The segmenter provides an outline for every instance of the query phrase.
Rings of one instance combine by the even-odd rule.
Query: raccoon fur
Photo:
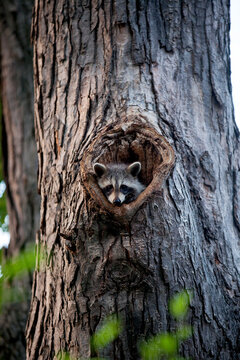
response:
[[[96,176],[98,184],[101,189],[109,202],[117,206],[121,206],[123,204],[127,204],[135,200],[138,196],[146,187],[139,181],[137,177],[141,170],[141,162],[135,162],[129,165],[123,163],[119,164],[115,163],[104,165],[100,163],[95,163],[93,166],[94,172]]]

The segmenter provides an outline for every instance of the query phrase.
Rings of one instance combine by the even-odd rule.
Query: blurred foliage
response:
[[[152,337],[146,341],[142,341],[139,345],[139,349],[142,360],[185,360],[187,359],[178,355],[181,342],[182,342],[188,339],[192,336],[192,327],[187,324],[184,324],[184,320],[187,315],[192,297],[192,292],[184,290],[173,297],[169,303],[169,311],[171,315],[176,321],[176,330],[172,332],[165,332]],[[116,315],[112,315],[105,320],[102,326],[91,338],[91,345],[93,352],[97,353],[116,339],[120,334],[123,328],[122,322]],[[60,353],[57,358],[60,360],[76,360],[67,353]],[[98,357],[92,357],[91,360],[105,360],[105,359]],[[79,360],[88,360],[82,358]]]
[[[122,330],[122,325],[121,320],[115,315],[113,315],[105,319],[104,323],[100,329],[92,336],[91,343],[93,350],[98,351],[105,347],[110,343],[112,342],[118,337]]]
[[[192,298],[192,292],[190,292],[185,290],[177,294],[170,300],[169,305],[169,309],[171,316],[178,320],[184,319],[186,316],[189,308],[190,302]]]
[[[30,272],[34,269],[35,263],[35,248],[36,247],[32,246],[27,249],[21,252],[20,253],[19,255],[12,258],[6,261],[6,263],[2,265],[2,277],[0,277],[4,280],[10,280],[18,276],[22,276]]]
[[[184,341],[191,337],[193,333],[192,327],[189,325],[183,325],[178,329],[177,329],[176,333],[176,337],[178,341],[179,342]]]
[[[162,359],[171,360],[182,360],[186,358],[178,356],[179,348],[180,344],[192,336],[192,327],[184,323],[189,310],[190,302],[193,296],[192,292],[184,290],[173,297],[169,303],[169,310],[170,314],[176,321],[176,330],[173,332],[165,332],[152,337],[146,341],[142,341],[139,345],[139,349],[142,360],[158,360]],[[8,260],[3,263],[2,258],[2,250],[0,250],[0,262],[1,266],[0,270],[0,311],[5,304],[18,301],[23,301],[25,295],[21,289],[11,286],[11,282],[17,278],[21,278],[34,270],[36,259],[34,245],[21,252],[19,255]],[[91,337],[91,348],[93,353],[97,353],[115,340],[120,334],[123,328],[122,321],[114,314],[105,319],[104,323],[95,334]],[[37,263],[46,265],[46,256],[42,248],[38,253]],[[56,357],[60,360],[75,360],[68,353],[60,352]],[[103,358],[93,357],[92,360],[104,360]]]
[[[57,356],[57,360],[73,360],[72,356],[71,358],[69,354],[70,353],[63,352],[59,352]]]
[[[118,318],[116,314],[115,314],[108,316],[104,321],[102,325],[96,333],[92,336],[91,341],[91,346],[92,352],[97,353],[115,340],[120,334],[123,328],[122,323],[122,321]],[[75,360],[75,358],[71,357],[69,353],[65,352],[64,353],[60,352],[57,356],[57,360]],[[104,360],[106,359],[96,356],[98,357],[91,357],[91,360]],[[77,359],[82,360],[89,360],[87,359],[79,358]]]
[[[3,306],[8,304],[14,302],[24,301],[26,295],[23,288],[21,287],[12,286],[12,282],[18,280],[20,283],[22,278],[28,274],[32,273],[35,267],[35,263],[36,259],[35,254],[35,249],[33,245],[27,249],[23,251],[17,256],[3,262],[2,257],[3,250],[0,250],[1,263],[0,282],[0,311]]]
[[[179,349],[181,342],[186,340],[192,336],[192,327],[188,325],[183,323],[183,321],[186,317],[189,309],[190,302],[192,298],[192,292],[191,292],[185,290],[175,295],[170,301],[169,304],[169,311],[171,315],[177,322],[176,327],[177,327],[176,331],[172,332],[168,332],[161,334],[155,336],[146,341],[141,342],[139,346],[141,357],[144,360],[157,360],[161,359],[174,360],[181,360],[186,358],[181,357],[178,355]]]
[[[8,226],[6,222],[7,211],[6,204],[6,189],[3,191],[1,191],[4,187],[5,185],[3,179],[3,156],[2,137],[3,136],[2,129],[2,103],[0,98],[0,227],[3,231],[8,231]]]

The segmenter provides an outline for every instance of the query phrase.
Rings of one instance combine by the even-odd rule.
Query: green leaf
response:
[[[174,354],[177,352],[177,342],[176,337],[169,333],[165,333],[158,336],[159,340],[159,346],[162,352],[163,353],[167,355]]]
[[[186,315],[188,311],[190,303],[191,293],[190,293],[185,290],[177,294],[170,300],[169,305],[169,309],[171,316],[179,320],[184,318]]]
[[[122,330],[122,326],[121,322],[116,315],[112,315],[106,319],[102,327],[92,336],[91,343],[93,347],[96,351],[105,347],[110,343],[116,339],[118,337]]]
[[[146,342],[142,342],[140,345],[140,349],[141,357],[145,360],[156,360],[160,357],[165,355],[166,356],[172,356],[176,354],[178,349],[178,345],[177,340],[175,336],[169,333],[163,333],[165,334],[161,334],[157,335]]]

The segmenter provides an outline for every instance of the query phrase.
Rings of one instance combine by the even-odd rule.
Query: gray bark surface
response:
[[[35,99],[35,112],[39,165],[38,183],[41,196],[41,223],[39,247],[44,245],[47,255],[47,266],[36,269],[27,333],[27,359],[54,359],[63,352],[69,352],[72,357],[91,357],[90,337],[98,328],[104,318],[111,313],[119,313],[125,324],[124,330],[118,339],[100,354],[111,359],[139,359],[138,341],[157,333],[174,329],[175,324],[168,314],[168,301],[177,290],[192,289],[194,293],[189,320],[194,330],[193,337],[181,345],[181,355],[195,359],[215,359],[222,360],[239,359],[239,238],[240,226],[239,191],[240,175],[239,132],[234,121],[230,79],[229,40],[229,1],[130,1],[57,1],[45,2],[40,0],[35,3],[33,26]],[[151,145],[124,136],[107,137],[116,124],[122,126],[122,134],[133,119],[153,129],[165,138],[174,150],[176,160],[173,170],[163,187],[153,193],[127,222],[117,219],[87,191],[81,169],[86,169],[85,156],[101,132],[105,129],[106,135],[94,150],[96,160],[114,159],[127,161],[141,159],[145,184],[151,186],[159,159],[155,162]]]
[[[33,2],[29,0],[1,0],[0,5],[0,77],[1,99],[3,110],[3,142],[4,172],[7,189],[7,209],[9,217],[10,244],[4,253],[4,261],[16,255],[31,243],[35,244],[36,232],[39,228],[39,217],[40,199],[37,193],[37,152],[34,131],[32,47],[30,41],[31,18]],[[31,274],[25,278],[19,281],[12,279],[6,286],[10,289],[16,288],[26,296],[26,301],[6,304],[1,310],[0,317],[0,359],[19,360],[26,358],[25,339],[25,330],[31,294]]]

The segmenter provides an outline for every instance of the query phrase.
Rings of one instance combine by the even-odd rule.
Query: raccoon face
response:
[[[99,186],[102,190],[109,202],[117,206],[120,206],[124,203],[129,203],[135,200],[140,193],[144,190],[145,186],[140,183],[137,177],[141,169],[141,162],[135,162],[130,165],[122,164],[112,164],[104,165],[99,163],[95,163],[93,167]]]

